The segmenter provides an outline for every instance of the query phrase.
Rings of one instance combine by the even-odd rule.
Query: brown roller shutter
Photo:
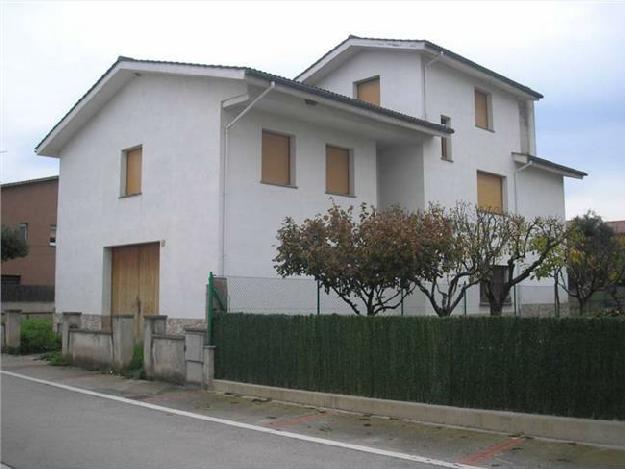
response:
[[[479,172],[477,172],[477,179],[478,207],[481,209],[497,213],[503,213],[503,190],[502,177],[494,174]]]
[[[126,156],[126,195],[133,195],[141,193],[142,171],[142,148],[127,151]]]
[[[345,195],[350,195],[350,155],[349,150],[328,145],[326,148],[326,192],[334,194]]]
[[[489,122],[488,103],[488,95],[478,90],[475,90],[475,125],[482,128],[486,129],[490,128]]]
[[[379,77],[377,77],[372,79],[361,82],[357,84],[357,98],[364,101],[380,106],[380,81]]]
[[[284,185],[290,185],[290,137],[273,133],[266,131],[262,131],[262,167],[261,182]]]

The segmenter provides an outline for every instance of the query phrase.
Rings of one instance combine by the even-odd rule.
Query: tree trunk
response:
[[[500,299],[496,298],[492,298],[490,301],[490,312],[491,316],[495,317],[499,317],[502,316],[503,303]]]

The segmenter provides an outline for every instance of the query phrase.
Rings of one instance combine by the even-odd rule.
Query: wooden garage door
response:
[[[111,311],[113,315],[124,314],[135,314],[135,333],[137,338],[141,338],[143,333],[143,316],[158,314],[159,282],[159,243],[118,247],[112,248]]]

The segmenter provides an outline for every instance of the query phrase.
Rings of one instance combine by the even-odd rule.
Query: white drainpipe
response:
[[[518,204],[518,196],[517,181],[518,183],[517,175],[532,165],[534,163],[530,161],[521,167],[515,170],[514,175],[514,196],[515,214],[519,215]]]
[[[430,60],[423,66],[422,87],[422,97],[423,115],[423,119],[427,121],[427,108],[426,101],[427,97],[426,88],[426,69],[431,65],[442,58],[444,54],[444,51],[441,51],[440,53]]]
[[[229,149],[229,129],[233,126],[252,109],[254,105],[268,94],[275,86],[275,82],[271,81],[270,86],[254,99],[229,123],[225,126],[224,135],[224,158],[222,168],[222,176],[223,186],[221,197],[221,229],[220,238],[221,256],[219,262],[218,271],[221,276],[225,275],[225,251],[226,229],[226,206],[228,165]]]
[[[519,168],[514,171],[514,196],[515,214],[517,215],[519,214],[518,203],[518,193],[517,184],[518,180],[517,175],[532,165],[533,161],[529,161],[525,164]],[[521,304],[522,306],[522,297],[520,289],[519,289],[514,286],[516,293],[515,298],[517,310],[519,315],[521,315],[522,309]]]

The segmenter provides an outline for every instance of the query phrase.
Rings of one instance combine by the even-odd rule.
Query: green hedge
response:
[[[20,353],[25,354],[54,351],[61,349],[61,336],[54,333],[52,320],[44,319],[28,319],[21,322]]]
[[[544,414],[607,419],[625,419],[625,321],[616,319],[559,319],[467,318],[389,317],[367,318],[352,316],[305,316],[225,314],[215,317],[216,374],[218,378],[273,386],[475,408],[495,409]]]

